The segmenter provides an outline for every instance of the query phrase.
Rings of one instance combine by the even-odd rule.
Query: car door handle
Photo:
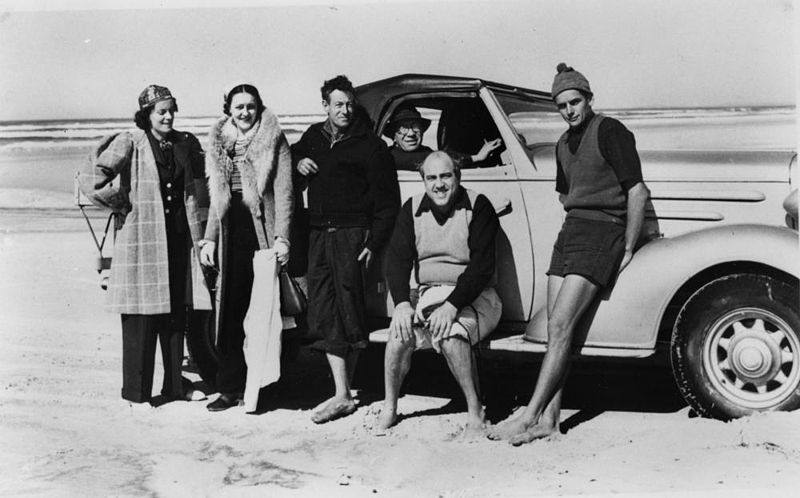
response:
[[[504,199],[496,204],[492,203],[498,217],[504,216],[512,212],[512,204],[510,199]]]

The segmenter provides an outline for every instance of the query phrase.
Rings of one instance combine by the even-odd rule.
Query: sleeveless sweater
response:
[[[598,130],[605,116],[598,114],[588,124],[580,144],[575,153],[570,152],[567,141],[568,131],[563,134],[557,144],[557,156],[562,166],[567,183],[568,189],[564,202],[564,207],[570,216],[593,219],[604,219],[602,213],[624,219],[627,209],[627,196],[610,164],[606,161],[601,152],[598,141]]]
[[[455,209],[442,226],[438,224],[432,213],[428,212],[420,216],[414,216],[414,230],[417,255],[417,283],[424,285],[435,285],[440,284],[455,285],[459,276],[464,272],[470,260],[470,251],[467,242],[469,235],[469,226],[472,220],[472,209]],[[416,213],[425,195],[424,193],[412,197],[412,212]],[[469,189],[465,189],[472,206],[479,193]]]

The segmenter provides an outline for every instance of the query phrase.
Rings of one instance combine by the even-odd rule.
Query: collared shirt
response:
[[[491,202],[483,195],[478,195],[473,206],[463,186],[459,186],[453,204],[447,212],[440,212],[427,195],[422,199],[416,213],[412,213],[412,199],[407,200],[400,210],[387,251],[388,261],[386,275],[390,292],[395,303],[409,301],[410,295],[409,277],[417,257],[416,243],[413,218],[430,212],[438,224],[442,225],[458,209],[472,209],[472,219],[469,225],[468,238],[465,242],[469,249],[469,263],[463,273],[458,277],[455,288],[447,300],[459,310],[472,303],[490,282],[495,270],[495,239],[499,226],[499,221]]]
[[[347,139],[352,136],[350,132],[353,126],[349,126],[343,130],[339,129],[338,131],[331,123],[330,118],[323,123],[322,130],[324,136],[329,140],[332,146],[336,143]]]
[[[643,181],[642,176],[640,159],[636,148],[634,135],[618,120],[606,117],[600,125],[598,132],[598,144],[601,154],[613,169],[622,188],[626,191],[638,183]],[[588,125],[597,116],[593,112],[577,129],[567,129],[567,144],[571,152],[575,153],[579,147]],[[568,194],[568,184],[561,163],[557,158],[556,191],[562,194]]]

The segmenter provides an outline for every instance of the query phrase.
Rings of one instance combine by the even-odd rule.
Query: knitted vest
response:
[[[465,270],[470,260],[470,253],[468,245],[469,227],[473,214],[471,209],[455,209],[443,225],[439,225],[431,211],[424,212],[419,216],[415,216],[425,194],[420,194],[413,197],[412,202],[412,208],[417,256],[416,281],[421,285],[435,285],[440,284],[455,285],[458,278]],[[465,190],[473,207],[479,193],[466,188]]]
[[[569,215],[592,218],[591,211],[601,211],[623,219],[627,209],[627,197],[613,169],[603,157],[598,144],[598,130],[605,116],[598,114],[588,124],[578,148],[574,154],[570,151],[567,140],[567,131],[562,135],[557,144],[557,156],[563,169],[568,186],[568,193],[563,205]]]

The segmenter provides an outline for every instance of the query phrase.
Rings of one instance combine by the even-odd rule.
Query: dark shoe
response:
[[[212,402],[207,405],[207,411],[214,412],[223,411],[233,407],[239,406],[243,404],[241,399],[236,395],[221,394],[216,400]]]

